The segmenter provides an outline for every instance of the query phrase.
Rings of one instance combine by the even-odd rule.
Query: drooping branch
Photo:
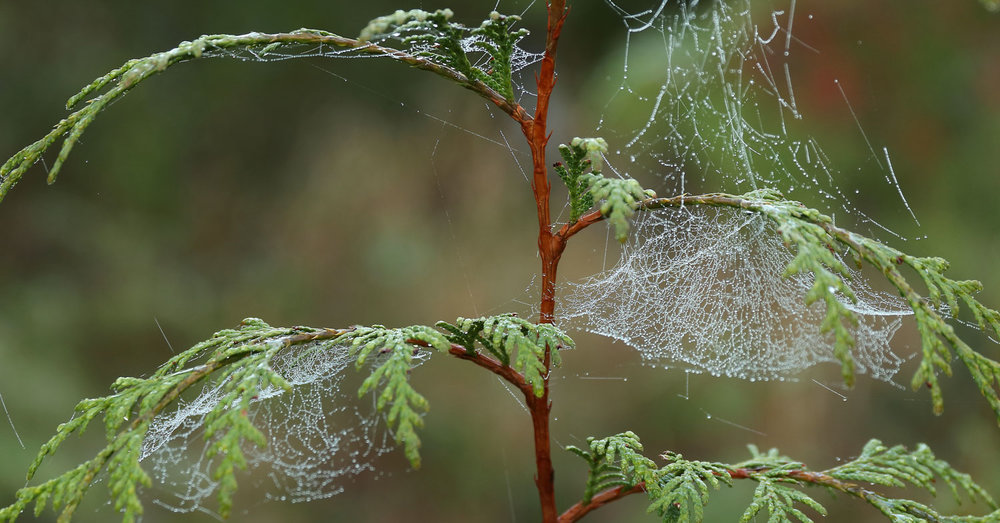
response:
[[[190,42],[183,42],[175,48],[139,59],[134,59],[98,78],[67,101],[67,109],[71,109],[91,95],[96,96],[83,107],[67,116],[42,138],[17,152],[0,167],[0,202],[28,169],[41,159],[42,155],[61,138],[65,136],[58,156],[48,172],[48,183],[54,182],[68,156],[87,128],[101,111],[145,80],[175,64],[210,56],[213,51],[246,49],[263,59],[271,58],[270,54],[280,46],[302,44],[342,48],[363,56],[383,56],[441,76],[475,92],[495,105],[523,125],[529,125],[532,119],[525,109],[477,79],[472,79],[453,69],[429,59],[400,50],[353,38],[343,37],[326,31],[310,29],[300,29],[295,31],[279,33],[262,33],[256,32],[239,35],[218,34],[202,36]]]
[[[562,513],[558,518],[559,523],[569,523],[574,522],[582,518],[590,512],[603,506],[633,494],[644,492],[645,487],[644,483],[640,483],[632,487],[620,486],[607,489],[597,494],[587,503],[579,502],[574,505]]]

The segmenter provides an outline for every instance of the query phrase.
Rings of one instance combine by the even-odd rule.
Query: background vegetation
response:
[[[496,123],[479,99],[438,79],[385,62],[312,60],[259,64],[214,60],[182,65],[126,97],[88,132],[56,185],[46,189],[41,171],[28,176],[0,207],[0,387],[27,450],[22,450],[9,426],[0,422],[0,505],[9,502],[36,450],[81,397],[103,394],[115,376],[146,373],[171,354],[153,318],[179,350],[251,314],[277,325],[409,324],[513,310],[536,297],[525,290],[536,268],[534,218],[528,187],[506,149],[463,130],[498,139]],[[987,305],[1000,304],[1000,223],[998,219],[1000,115],[1000,21],[973,2],[870,2],[839,5],[800,0],[795,35],[822,53],[797,52],[792,75],[806,122],[846,177],[842,185],[861,188],[863,210],[907,235],[929,238],[899,246],[914,254],[948,256],[954,277],[982,279]],[[993,416],[964,374],[945,382],[946,411],[939,419],[931,415],[928,396],[861,377],[846,401],[812,382],[836,383],[837,366],[803,375],[797,383],[751,383],[645,368],[633,350],[580,335],[554,387],[556,443],[579,445],[584,437],[634,429],[648,449],[672,449],[692,458],[742,460],[745,443],[778,448],[819,468],[854,453],[872,436],[891,444],[925,441],[943,458],[977,478],[994,495],[1000,494],[1000,435]],[[370,0],[362,4],[250,1],[231,3],[0,2],[0,151],[14,153],[63,116],[62,102],[90,79],[131,57],[147,55],[203,33],[319,27],[351,35],[374,17],[401,7],[444,8]],[[400,453],[383,460],[384,478],[362,478],[343,495],[310,504],[259,503],[250,488],[241,492],[234,517],[237,521],[328,520],[395,521],[420,511],[423,519],[443,521],[534,521],[537,513],[528,419],[498,381],[457,361],[440,358],[416,372],[413,385],[431,400],[419,478],[408,472]],[[563,38],[552,125],[555,144],[589,132],[621,75],[622,30],[602,2],[576,2]],[[833,79],[839,77],[869,137],[890,149],[897,174],[923,227],[917,230],[871,163]],[[605,248],[602,234],[569,247],[562,275],[593,272]],[[555,454],[561,500],[579,494],[585,471],[568,453]],[[645,521],[643,501],[628,500],[592,515],[592,521]],[[745,506],[752,484],[713,496],[708,516]],[[870,509],[850,499],[842,505],[826,503],[834,520],[876,518]],[[478,22],[494,2],[450,2],[461,20]],[[78,521],[107,521],[99,488],[78,515]],[[914,330],[903,328],[895,341],[903,354],[920,347]],[[53,458],[53,471],[82,461],[90,447]],[[150,505],[146,521],[173,521],[177,516]],[[527,12],[525,24],[541,36],[539,5]],[[528,2],[504,2],[501,10],[519,12]],[[349,183],[365,197],[347,199],[342,194]],[[512,143],[519,133],[501,123]]]

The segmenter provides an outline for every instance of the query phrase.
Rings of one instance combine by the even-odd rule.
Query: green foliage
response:
[[[660,456],[668,463],[662,467],[657,467],[654,461],[641,454],[643,448],[637,436],[630,431],[603,439],[587,438],[588,449],[570,446],[566,449],[585,460],[590,468],[582,502],[589,503],[595,494],[608,488],[641,486],[651,500],[647,511],[657,513],[666,522],[702,521],[703,509],[708,500],[710,491],[709,486],[718,489],[723,482],[730,486],[732,481],[727,466],[720,463],[684,460],[680,454],[668,452]]]
[[[957,501],[961,501],[959,493],[959,487],[974,501],[980,499],[988,504],[991,508],[996,509],[996,504],[989,495],[966,474],[956,471],[946,462],[936,458],[930,448],[923,444],[918,444],[916,450],[909,452],[901,444],[888,449],[878,439],[872,439],[864,447],[861,454],[851,461],[825,472],[830,476],[842,481],[860,481],[878,485],[902,487],[909,483],[929,491],[936,496],[935,477],[942,479],[946,483]]]
[[[409,382],[409,377],[413,364],[413,356],[420,351],[420,346],[427,346],[445,353],[452,347],[446,336],[430,327],[418,326],[390,329],[380,326],[356,328],[339,338],[335,342],[351,341],[351,353],[357,355],[356,367],[361,369],[370,358],[377,358],[374,370],[364,381],[358,392],[360,397],[381,387],[376,400],[376,408],[382,412],[388,405],[387,424],[394,433],[395,441],[403,447],[405,455],[415,469],[420,467],[419,447],[421,442],[415,430],[423,427],[422,415],[430,408],[427,400],[413,389]]]
[[[591,437],[587,438],[588,449],[581,449],[575,446],[567,446],[566,450],[576,455],[586,461],[589,468],[587,481],[582,500],[585,504],[590,503],[594,495],[604,490],[618,486],[631,487],[636,486],[634,480],[623,471],[622,463],[628,463],[634,470],[637,466],[646,469],[655,468],[655,463],[641,455],[643,448],[638,437],[631,430],[608,438],[598,439]]]
[[[752,459],[732,466],[739,476],[759,482],[753,500],[740,521],[749,521],[766,506],[770,515],[769,521],[788,521],[793,517],[799,521],[808,522],[814,521],[794,505],[799,502],[826,516],[825,508],[797,488],[809,486],[821,486],[840,491],[859,498],[875,507],[890,520],[897,522],[913,522],[996,521],[1000,514],[990,496],[966,474],[954,470],[948,463],[937,459],[926,445],[920,444],[914,452],[907,451],[902,445],[888,448],[879,441],[873,439],[867,443],[857,458],[834,468],[820,472],[811,472],[801,463],[782,456],[773,448],[766,455],[750,444]],[[891,498],[873,490],[869,485],[896,487],[915,486],[936,494],[933,484],[937,477],[944,480],[958,501],[960,487],[972,500],[981,499],[995,512],[981,517],[968,516],[954,517],[940,514],[933,509],[910,500]]]
[[[450,341],[466,348],[470,352],[474,351],[477,344],[495,357],[504,365],[511,366],[522,374],[525,380],[532,388],[535,395],[539,397],[543,395],[546,376],[545,357],[548,353],[551,366],[558,366],[561,360],[558,349],[574,347],[574,343],[572,339],[552,324],[537,324],[510,314],[470,319],[459,317],[454,325],[446,322],[438,322],[438,327],[448,331]]]
[[[747,199],[768,202],[768,206],[761,206],[761,211],[774,221],[786,245],[795,247],[796,255],[785,271],[786,276],[799,273],[811,273],[815,280],[805,298],[808,305],[820,299],[826,305],[827,313],[821,326],[822,332],[833,332],[835,343],[834,355],[841,364],[841,373],[846,385],[851,386],[854,380],[854,363],[850,352],[855,342],[848,328],[856,323],[856,315],[845,305],[844,300],[857,301],[846,281],[849,277],[847,269],[837,255],[839,244],[819,223],[833,223],[830,219],[813,209],[807,208],[797,202],[784,200],[776,190],[758,190],[742,196]]]
[[[586,450],[571,446],[566,449],[587,462],[589,470],[582,503],[587,504],[599,493],[616,488],[642,488],[650,499],[649,511],[655,511],[667,522],[702,521],[712,487],[718,489],[723,483],[732,487],[734,479],[748,479],[758,483],[750,503],[740,518],[741,522],[749,522],[766,509],[770,522],[796,521],[805,522],[814,521],[799,506],[806,506],[825,517],[827,509],[800,489],[818,486],[845,493],[863,500],[875,507],[892,521],[905,522],[998,521],[1000,511],[989,495],[966,474],[954,470],[948,463],[937,459],[925,444],[911,452],[900,446],[887,448],[877,440],[871,440],[856,459],[820,473],[808,470],[804,464],[781,455],[774,449],[762,454],[753,444],[749,446],[752,456],[750,460],[732,465],[686,460],[679,454],[668,452],[661,455],[667,464],[658,468],[651,459],[643,456],[639,438],[631,431],[606,438],[588,438]],[[933,484],[936,479],[943,479],[958,500],[960,488],[970,499],[984,501],[994,512],[985,516],[947,516],[911,500],[891,498],[873,490],[869,485],[895,487],[915,486],[936,494]]]
[[[776,522],[791,521],[793,517],[797,520],[804,523],[813,521],[807,515],[795,506],[797,502],[808,506],[822,515],[827,515],[826,509],[813,499],[804,493],[783,483],[785,469],[779,468],[752,475],[752,478],[759,482],[754,494],[754,499],[740,518],[740,523],[749,522],[765,507],[769,514],[768,522]]]
[[[597,173],[588,173],[581,176],[583,182],[589,186],[590,193],[595,201],[604,201],[600,206],[600,212],[609,222],[614,229],[616,239],[624,244],[630,227],[629,221],[636,211],[637,202],[656,196],[654,192],[645,189],[634,179],[607,178]]]
[[[554,163],[554,169],[569,190],[571,209],[570,222],[575,222],[594,205],[594,197],[590,191],[590,187],[583,175],[587,169],[594,169],[596,174],[599,174],[602,154],[607,151],[607,144],[603,138],[584,139],[574,138],[570,145],[560,144],[559,151],[564,161]]]
[[[644,480],[647,494],[651,501],[648,511],[655,511],[661,515],[665,522],[680,523],[691,521],[701,521],[703,517],[703,509],[709,500],[709,485],[717,490],[723,482],[731,486],[731,479],[726,464],[684,460],[680,454],[668,452],[660,456],[669,463],[657,471],[651,471]]]
[[[911,382],[914,389],[926,386],[930,390],[935,414],[943,411],[943,399],[937,375],[940,371],[950,376],[953,353],[965,364],[981,392],[1000,419],[1000,363],[974,351],[959,337],[944,318],[957,316],[962,304],[969,309],[982,331],[1000,336],[1000,312],[985,306],[973,296],[982,288],[978,281],[968,280],[957,281],[943,276],[949,265],[944,259],[915,257],[871,239],[835,226],[831,218],[796,201],[785,200],[778,191],[764,189],[737,196],[719,194],[647,201],[642,204],[645,209],[682,204],[698,204],[735,207],[765,215],[774,222],[786,245],[795,249],[795,255],[785,274],[810,273],[814,276],[814,284],[806,296],[807,304],[821,299],[828,307],[823,329],[835,333],[835,353],[842,365],[842,373],[847,384],[853,383],[853,364],[850,352],[854,340],[847,328],[857,320],[843,301],[855,299],[847,283],[849,277],[840,255],[850,254],[858,265],[867,262],[884,275],[906,301],[913,311],[922,343],[922,358]],[[929,290],[927,299],[917,292],[899,270],[905,264],[919,275]]]
[[[413,468],[421,467],[419,430],[430,405],[408,382],[417,355],[425,348],[483,360],[515,373],[526,392],[544,398],[550,369],[560,363],[559,349],[573,347],[573,340],[552,324],[536,324],[511,314],[437,323],[437,327],[357,327],[350,329],[276,328],[252,318],[171,358],[148,378],[118,378],[108,396],[80,401],[70,419],[41,447],[27,474],[30,482],[47,456],[55,453],[70,435],[82,433],[98,416],[104,420],[105,446],[90,460],[46,482],[20,489],[12,505],[0,509],[0,521],[12,522],[32,504],[37,515],[50,505],[67,522],[96,478],[106,471],[113,505],[129,523],[143,515],[138,489],[151,483],[138,460],[151,421],[191,386],[209,380],[222,395],[205,419],[204,435],[218,488],[219,513],[228,517],[237,485],[236,471],[248,467],[243,445],[265,446],[268,442],[247,413],[260,392],[271,387],[287,390],[291,385],[270,367],[274,356],[293,344],[314,343],[309,350],[348,350],[358,369],[371,368],[357,395],[374,394],[375,404]],[[814,283],[804,298],[807,305],[821,300],[827,311],[821,329],[832,334],[845,383],[852,384],[855,370],[851,352],[855,342],[850,331],[857,319],[847,304],[855,300],[842,256],[871,264],[891,282],[913,310],[922,342],[922,359],[911,383],[930,388],[935,412],[940,412],[943,404],[937,373],[951,374],[950,361],[959,357],[1000,419],[1000,364],[972,350],[945,320],[967,307],[981,329],[1000,336],[1000,313],[974,299],[980,282],[945,278],[948,263],[941,258],[915,257],[835,226],[829,217],[766,188],[738,196],[720,194],[657,200],[635,180],[604,178],[599,167],[608,144],[601,138],[576,138],[559,148],[563,161],[553,166],[569,190],[572,222],[576,222],[599,201],[600,214],[614,227],[616,240],[625,241],[635,211],[683,203],[734,207],[768,216],[794,255],[784,275],[811,274]],[[750,521],[767,509],[770,521],[812,521],[801,506],[826,515],[825,508],[800,489],[818,485],[862,499],[893,521],[1000,521],[1000,510],[983,489],[920,444],[915,452],[870,441],[855,460],[819,473],[772,450],[765,454],[751,446],[752,459],[736,465],[688,460],[673,452],[662,453],[663,466],[642,455],[643,446],[632,431],[602,439],[587,438],[587,448],[566,447],[587,463],[589,471],[581,502],[586,505],[603,492],[615,489],[644,490],[649,498],[649,510],[668,522],[702,521],[711,490],[744,478],[759,483],[740,521]],[[452,22],[452,10],[427,11],[416,9],[375,18],[355,40],[308,28],[279,34],[207,35],[173,49],[128,62],[95,80],[66,102],[69,110],[94,96],[41,139],[18,152],[0,167],[0,200],[60,137],[63,144],[48,176],[52,184],[71,151],[98,113],[143,81],[173,65],[221,50],[246,49],[263,56],[289,44],[324,44],[353,49],[354,53],[383,55],[444,76],[502,106],[525,126],[532,121],[515,101],[511,76],[516,45],[528,32],[514,27],[521,18],[492,12],[477,28]],[[942,479],[958,500],[960,492],[987,503],[995,512],[984,517],[949,517],[912,500],[890,498],[872,488],[915,486],[936,495],[935,480]],[[917,273],[927,287],[927,298],[916,292],[899,270],[904,264]],[[400,41],[408,51],[399,51],[374,42]],[[981,0],[990,9],[1000,6],[996,0]]]
[[[96,79],[67,101],[66,107],[69,111],[91,96],[84,106],[62,120],[45,136],[19,151],[0,166],[0,202],[32,165],[42,159],[44,153],[62,138],[62,144],[57,157],[48,170],[48,183],[54,183],[70,153],[100,112],[144,81],[178,63],[198,59],[219,51],[233,52],[245,50],[264,58],[280,47],[303,44],[351,48],[359,54],[389,56],[404,63],[441,75],[491,98],[498,97],[512,104],[514,100],[511,79],[511,61],[516,43],[528,33],[526,29],[513,29],[519,18],[494,12],[476,29],[449,22],[451,11],[446,9],[430,13],[421,10],[401,11],[373,20],[358,39],[346,38],[323,30],[305,29],[273,34],[254,32],[241,35],[220,34],[203,36],[180,44],[173,49],[132,60]],[[390,30],[398,34],[406,33],[403,42],[416,48],[414,54],[373,44],[367,40]],[[471,62],[463,45],[464,40],[487,56],[483,64]]]
[[[218,495],[221,515],[227,515],[231,509],[232,495],[236,488],[235,470],[247,467],[241,446],[245,440],[259,446],[266,445],[262,433],[249,422],[247,411],[251,401],[262,389],[272,386],[287,389],[289,384],[270,368],[270,361],[279,352],[293,343],[341,337],[344,331],[304,328],[276,328],[250,317],[242,322],[240,328],[220,331],[211,338],[171,358],[149,378],[119,378],[112,386],[112,395],[79,401],[72,419],[58,427],[55,434],[40,449],[28,472],[28,481],[32,479],[46,456],[53,454],[70,435],[84,432],[93,419],[104,416],[106,445],[93,459],[44,483],[19,489],[15,503],[0,510],[0,521],[14,521],[23,510],[34,502],[36,515],[49,504],[60,513],[58,521],[68,521],[93,482],[104,469],[108,474],[108,485],[115,509],[122,511],[124,521],[130,522],[141,516],[143,509],[137,494],[138,486],[150,484],[150,479],[137,461],[151,420],[188,388],[212,376],[215,384],[223,392],[222,398],[206,416],[204,437],[211,442],[207,455],[218,457],[212,476],[220,483]],[[193,359],[204,360],[200,365],[189,365]]]
[[[358,41],[365,42],[384,37],[394,38],[409,46],[414,55],[427,58],[434,62],[458,72],[470,82],[481,82],[510,102],[515,102],[511,79],[511,62],[516,43],[529,33],[526,29],[513,29],[521,17],[503,15],[493,10],[478,28],[470,28],[452,21],[453,13],[449,8],[430,12],[418,9],[408,11],[398,10],[392,14],[373,19],[360,33]],[[477,60],[469,56],[470,47],[486,54],[485,60]]]
[[[349,46],[357,42],[324,32],[304,29],[290,33],[273,35],[258,33],[242,35],[206,35],[189,42],[183,42],[173,49],[143,58],[130,60],[121,66],[96,79],[67,101],[65,108],[69,110],[81,103],[88,96],[95,95],[86,105],[63,119],[44,137],[21,150],[0,166],[0,200],[2,200],[28,169],[41,159],[43,154],[62,137],[64,137],[58,156],[48,171],[48,183],[54,183],[64,163],[75,145],[100,112],[148,78],[178,63],[203,57],[207,51],[218,49],[265,47],[278,42],[307,42],[322,40],[333,45]]]

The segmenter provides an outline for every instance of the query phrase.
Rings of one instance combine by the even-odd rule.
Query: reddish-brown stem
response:
[[[856,483],[839,480],[825,473],[798,469],[785,472],[782,476],[807,484],[831,488],[845,493],[870,503],[875,499],[879,498],[879,494]],[[577,521],[591,511],[635,493],[645,492],[645,483],[640,483],[632,487],[620,486],[605,490],[593,496],[588,503],[579,502],[568,509],[558,518],[558,523],[571,523]],[[732,479],[753,479],[754,475],[768,472],[769,468],[734,468],[727,471]]]
[[[516,386],[526,397],[533,396],[533,391],[532,386],[527,383],[522,375],[513,368],[482,354],[474,352],[470,352],[464,347],[453,344],[449,352],[450,354],[464,360],[469,361],[494,373]]]
[[[535,114],[531,120],[519,120],[532,155],[533,175],[531,184],[536,204],[538,221],[538,247],[542,265],[542,285],[539,323],[553,323],[556,273],[560,257],[565,247],[565,240],[552,234],[549,203],[550,193],[545,151],[549,136],[546,128],[549,103],[555,83],[555,59],[559,36],[566,16],[565,0],[550,0],[547,5],[547,27],[545,51],[537,77],[537,96]],[[554,489],[554,470],[552,466],[549,421],[551,406],[549,399],[549,387],[547,377],[541,397],[526,393],[526,400],[532,417],[536,462],[536,486],[538,490],[543,523],[556,523],[558,519]],[[550,369],[550,348],[546,347],[545,368]]]
[[[641,483],[633,487],[621,486],[608,489],[592,497],[589,503],[584,504],[580,502],[566,510],[558,519],[558,523],[570,523],[578,520],[591,511],[604,505],[618,500],[629,495],[644,491],[644,484]]]
[[[526,397],[533,396],[533,389],[531,385],[527,383],[523,376],[513,368],[485,355],[458,344],[452,343],[448,353],[458,358],[469,361],[494,373],[517,387]],[[406,342],[412,345],[423,347],[432,347],[429,343],[425,341],[417,339],[407,339]]]
[[[548,141],[547,118],[550,98],[556,81],[555,70],[555,58],[559,37],[566,14],[565,0],[552,0],[548,5],[547,35],[545,51],[537,78],[537,98],[534,118],[529,121],[521,121],[522,130],[528,142],[532,155],[533,170],[532,187],[536,203],[539,229],[538,246],[542,262],[542,284],[540,322],[551,323],[554,318],[554,304],[556,272],[560,256],[565,246],[565,242],[553,236],[551,229],[550,202],[550,188],[545,150]]]
[[[709,193],[711,194],[696,195],[684,194],[666,198],[653,198],[641,201],[636,204],[637,210],[650,210],[671,207],[681,207],[685,205],[697,205],[753,209],[759,206],[759,202],[732,195],[720,193]],[[564,224],[554,236],[565,244],[569,238],[591,225],[601,221],[605,218],[598,209],[581,216],[576,222]]]

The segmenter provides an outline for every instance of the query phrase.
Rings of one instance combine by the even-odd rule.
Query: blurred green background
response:
[[[101,116],[71,156],[58,184],[48,188],[38,165],[0,206],[0,391],[26,449],[0,417],[0,505],[9,503],[38,447],[82,397],[102,396],[115,376],[143,374],[171,355],[156,320],[176,351],[253,315],[276,325],[414,324],[471,315],[527,310],[535,270],[535,216],[529,188],[507,148],[477,136],[510,140],[522,165],[528,165],[518,130],[472,95],[431,76],[384,61],[310,59],[263,64],[209,59],[180,66],[146,83]],[[806,125],[844,174],[843,186],[863,188],[859,206],[879,221],[922,240],[896,243],[913,254],[947,256],[954,276],[984,281],[983,302],[1000,305],[1000,277],[994,269],[1000,254],[1000,19],[973,2],[879,1],[834,4],[798,1],[795,36],[821,52],[793,54],[793,80]],[[820,469],[854,455],[869,437],[910,445],[923,441],[1000,497],[1000,428],[962,369],[944,383],[946,413],[933,417],[927,395],[861,377],[845,401],[811,381],[836,384],[836,368],[805,373],[798,382],[752,383],[646,368],[632,349],[582,334],[553,383],[555,442],[563,446],[632,428],[652,454],[669,448],[695,459],[741,460],[746,442],[779,449]],[[63,101],[98,75],[122,63],[205,33],[287,30],[307,26],[353,35],[372,18],[398,8],[446,6],[419,1],[406,5],[380,0],[361,2],[75,2],[0,2],[0,155],[6,157],[39,137],[63,115]],[[262,503],[247,479],[233,521],[537,521],[529,419],[494,376],[441,356],[414,373],[414,382],[433,404],[424,433],[424,469],[411,473],[398,453],[381,461],[384,477],[347,482],[345,494],[309,504]],[[624,28],[603,1],[574,2],[560,52],[560,78],[552,111],[553,144],[593,132],[603,101],[618,87],[622,56]],[[923,228],[917,229],[879,174],[865,171],[867,150],[832,78],[840,79],[869,138],[890,150],[896,172]],[[562,275],[585,274],[605,247],[602,229],[570,245]],[[569,506],[581,491],[585,469],[566,453],[556,453],[560,506]],[[732,521],[747,504],[753,485],[743,484],[712,497],[707,521]],[[835,521],[880,521],[870,507],[815,491]],[[593,513],[590,521],[649,521],[637,497]],[[99,484],[76,520],[115,521]],[[541,7],[525,0],[501,0],[501,11],[527,11],[525,25],[542,35]],[[51,459],[48,475],[80,462],[98,447],[84,442]],[[449,2],[461,21],[477,23],[496,3]],[[205,513],[179,516],[148,502],[145,521],[210,521]],[[901,354],[911,354],[920,344],[909,322],[895,338]],[[1000,357],[996,344],[975,340],[990,357]],[[954,507],[945,490],[934,503]],[[985,511],[966,502],[960,510]],[[899,375],[905,385],[913,365]]]

